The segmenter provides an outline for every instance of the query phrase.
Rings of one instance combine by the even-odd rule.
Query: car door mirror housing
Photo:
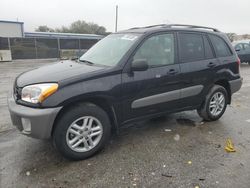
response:
[[[136,59],[138,60],[134,60],[132,63],[131,68],[132,71],[145,71],[147,70],[149,66],[148,67],[148,63],[146,59]]]
[[[238,48],[235,48],[235,51],[240,51],[242,49]]]

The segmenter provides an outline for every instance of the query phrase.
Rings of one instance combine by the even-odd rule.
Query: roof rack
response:
[[[173,27],[185,27],[189,28],[204,29],[209,29],[214,31],[215,32],[220,32],[218,29],[210,27],[199,26],[193,25],[178,24],[169,24],[165,26],[170,28]]]
[[[209,29],[214,31],[215,32],[221,32],[218,29],[210,27],[198,26],[194,25],[178,24],[157,24],[159,25],[154,25],[142,27],[138,27],[132,28],[129,30],[138,29],[148,28],[159,27],[167,27],[165,28],[180,27],[192,28],[199,29]]]
[[[141,27],[136,27],[128,29],[130,30],[136,29],[149,28],[162,26],[168,26],[165,24],[160,24],[156,25],[153,25]]]

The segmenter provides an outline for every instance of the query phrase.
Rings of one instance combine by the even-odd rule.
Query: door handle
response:
[[[170,75],[174,75],[178,73],[179,72],[175,69],[170,69],[167,74]]]
[[[212,62],[209,62],[207,66],[207,67],[212,68],[216,66],[216,63]]]

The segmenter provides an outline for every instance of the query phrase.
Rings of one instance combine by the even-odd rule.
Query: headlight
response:
[[[23,88],[21,94],[21,99],[24,101],[32,103],[40,103],[46,99],[48,97],[57,91],[58,87],[58,84],[54,83],[43,83],[45,84],[40,84],[30,85]]]

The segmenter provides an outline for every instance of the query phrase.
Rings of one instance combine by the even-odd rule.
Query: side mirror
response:
[[[70,59],[73,61],[77,61],[79,58],[75,56]]]
[[[148,68],[148,64],[146,59],[138,59],[136,61],[135,59],[132,63],[131,68],[132,71],[146,71]]]
[[[235,48],[235,52],[236,50],[237,52],[241,50],[240,48]]]

